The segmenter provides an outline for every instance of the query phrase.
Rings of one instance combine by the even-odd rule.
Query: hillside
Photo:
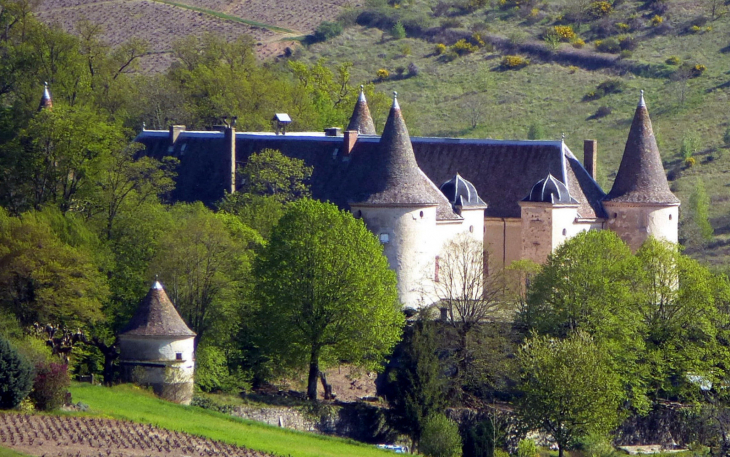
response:
[[[172,43],[190,34],[198,36],[207,32],[220,35],[230,40],[242,35],[249,35],[256,40],[258,57],[265,59],[282,54],[285,48],[294,45],[292,39],[308,35],[324,20],[334,20],[346,5],[352,3],[346,0],[311,1],[303,0],[280,2],[272,0],[53,0],[43,0],[37,10],[37,17],[48,24],[58,23],[65,31],[76,32],[79,21],[87,20],[103,27],[102,38],[113,47],[132,38],[140,38],[149,42],[151,52],[139,63],[144,72],[156,72],[165,70],[172,61],[171,50]]]
[[[353,80],[375,80],[380,91],[398,91],[412,135],[482,137],[511,139],[528,137],[531,127],[536,137],[559,139],[564,132],[567,144],[578,157],[582,157],[582,139],[597,138],[599,147],[599,181],[607,192],[617,171],[640,90],[644,88],[654,127],[674,191],[686,204],[697,179],[702,179],[711,198],[710,218],[717,237],[705,248],[694,243],[687,252],[712,264],[724,264],[728,250],[730,223],[729,157],[722,138],[729,125],[727,114],[730,18],[724,5],[719,5],[713,20],[708,2],[670,0],[652,3],[614,1],[611,12],[598,19],[586,17],[579,28],[568,17],[575,2],[525,2],[505,0],[471,11],[460,3],[417,1],[395,7],[374,0],[340,36],[311,46],[299,56],[309,63],[324,58],[333,65],[345,61],[353,61]],[[567,42],[550,44],[541,38],[547,30],[566,25],[575,27],[576,35],[587,43],[579,50]],[[621,55],[597,51],[602,42],[623,41],[628,37],[632,43]],[[502,64],[504,55],[518,55],[530,60],[530,65],[507,70]],[[460,56],[448,51],[462,37],[479,48]],[[695,149],[695,166],[687,167],[680,152],[683,141]],[[405,26],[408,37],[396,40],[389,31],[398,20]],[[597,86],[607,81],[619,81],[610,86],[607,94],[601,97]],[[376,74],[379,69],[387,69],[391,76],[379,83]],[[411,76],[406,69],[412,63],[418,68],[418,76]],[[705,65],[707,71],[691,73],[695,65]],[[447,50],[440,56],[435,48],[441,42]],[[476,32],[486,43],[482,46],[473,38]],[[375,113],[383,120],[384,113]]]

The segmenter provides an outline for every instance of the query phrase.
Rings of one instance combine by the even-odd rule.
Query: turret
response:
[[[567,239],[575,235],[576,227],[574,222],[578,215],[579,203],[570,194],[566,185],[549,173],[547,177],[534,184],[529,194],[519,204],[521,208],[522,234],[522,251],[521,258],[531,260],[538,263],[544,263],[551,252]]]
[[[651,122],[642,91],[640,100],[635,113],[620,166],[612,188],[602,202],[608,217],[608,229],[615,231],[635,252],[649,236],[675,243],[678,241],[678,208],[681,202],[670,190],[654,135]]]
[[[455,176],[441,185],[440,189],[451,205],[454,212],[460,215],[464,220],[462,224],[466,231],[476,240],[483,242],[484,234],[484,211],[488,206],[479,196],[476,189],[472,183],[465,180],[458,172]]]
[[[424,270],[433,264],[439,246],[434,242],[438,201],[444,198],[417,165],[408,131],[395,93],[394,100],[378,146],[366,159],[353,164],[353,167],[363,167],[359,180],[357,196],[349,202],[353,214],[362,218],[368,227],[384,245],[384,252],[397,275],[400,301],[407,307],[418,307],[422,305],[422,287]]]
[[[155,281],[128,324],[119,335],[120,355],[120,363],[122,370],[122,380],[152,387],[156,394],[167,400],[188,405],[192,399],[194,375],[194,339],[196,334],[185,324],[159,282]]]
[[[52,99],[48,87],[48,83],[44,81],[44,89],[43,94],[40,101],[38,111],[45,109],[51,110],[53,106]]]
[[[361,86],[360,94],[349,123],[346,130],[349,131],[355,131],[359,134],[371,135],[375,135],[376,132],[373,120],[371,116],[364,92],[364,87]]]

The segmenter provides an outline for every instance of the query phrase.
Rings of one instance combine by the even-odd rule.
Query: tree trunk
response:
[[[324,393],[324,399],[327,400],[331,400],[335,398],[335,394],[334,396],[332,389],[332,386],[327,382],[326,375],[324,372],[320,372],[319,375],[321,383],[323,387]]]
[[[308,381],[307,394],[308,399],[316,402],[317,398],[317,386],[319,371],[318,361],[319,351],[317,350],[312,350],[310,358]]]
[[[558,457],[564,457],[564,450],[563,446],[559,443],[558,444]]]

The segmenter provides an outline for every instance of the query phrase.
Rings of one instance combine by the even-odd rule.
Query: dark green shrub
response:
[[[408,75],[411,76],[418,76],[420,72],[420,70],[418,66],[413,62],[410,62],[408,66]]]
[[[634,37],[627,35],[619,38],[619,45],[621,50],[633,51],[637,49],[639,43]]]
[[[487,420],[483,420],[466,429],[463,435],[463,446],[462,451],[464,457],[492,457],[494,448],[494,431],[491,421]]]
[[[26,398],[31,390],[33,378],[32,367],[25,357],[24,357],[4,338],[0,335],[0,409],[7,409],[13,408]]]
[[[419,451],[429,457],[455,457],[461,455],[462,440],[458,428],[457,424],[442,414],[436,414],[431,416],[426,420],[421,438],[419,442]]]
[[[625,89],[625,84],[620,80],[612,79],[614,80],[607,80],[603,82],[597,86],[597,92],[602,93],[600,94],[607,95],[616,93],[620,93]]]
[[[393,27],[391,30],[391,34],[394,39],[401,39],[406,37],[406,31],[404,26],[402,22],[398,21]]]
[[[341,34],[343,30],[342,24],[338,22],[333,22],[323,21],[316,30],[314,36],[317,41],[325,41]]]
[[[68,388],[70,385],[70,380],[67,369],[67,365],[55,363],[41,363],[36,366],[36,375],[32,390],[30,397],[33,401],[37,409],[46,411],[55,409],[65,404],[68,394]]]
[[[604,40],[599,40],[595,41],[595,46],[597,51],[601,52],[610,53],[619,53],[621,50],[620,43],[614,38],[608,38]]]

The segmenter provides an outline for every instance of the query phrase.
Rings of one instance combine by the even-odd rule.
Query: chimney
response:
[[[354,130],[346,130],[344,133],[343,156],[349,156],[351,153],[354,147],[358,137],[358,131]]]
[[[185,131],[187,126],[183,125],[170,125],[169,130],[170,140],[171,144],[174,144],[179,136],[181,132]]]
[[[232,194],[236,192],[236,132],[235,128],[232,124],[231,126],[227,126],[224,132],[224,141],[226,145],[227,153],[227,158],[226,173],[228,176],[225,183],[226,191]]]
[[[596,180],[597,168],[597,140],[584,140],[584,167],[588,172],[593,179]]]

